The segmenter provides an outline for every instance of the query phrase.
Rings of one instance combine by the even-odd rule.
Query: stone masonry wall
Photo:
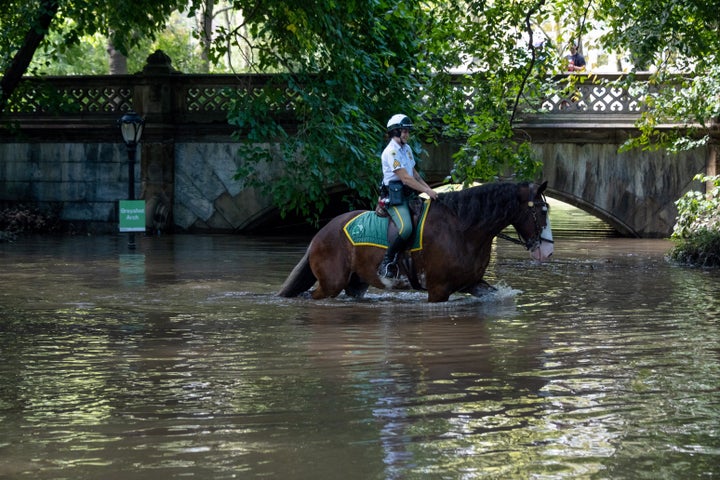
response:
[[[46,208],[57,207],[62,221],[81,231],[88,229],[105,232],[117,229],[117,201],[128,197],[128,184],[127,151],[124,144],[90,143],[0,143],[0,177],[2,184],[0,191],[0,203],[32,203]],[[139,167],[136,171],[136,183],[139,178]]]
[[[239,167],[235,143],[225,143],[183,143],[175,145],[175,199],[173,209],[175,226],[185,230],[230,231],[241,231],[273,208],[269,201],[262,197],[254,188],[244,188],[243,181],[232,178]]]

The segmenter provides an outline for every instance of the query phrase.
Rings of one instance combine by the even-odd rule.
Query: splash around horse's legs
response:
[[[442,287],[436,287],[434,288],[428,288],[428,302],[432,303],[441,302],[447,302],[452,292],[452,291],[446,288]]]
[[[463,293],[468,293],[476,297],[481,297],[490,293],[498,290],[484,280],[481,280],[479,283],[473,286],[460,290]]]
[[[351,276],[347,286],[345,288],[345,293],[349,296],[355,298],[362,298],[368,290],[369,286],[368,284],[361,280],[359,276],[354,272]]]
[[[397,277],[397,267],[395,263],[394,265],[390,265],[386,266],[387,271],[382,274],[378,273],[378,277],[380,281],[386,289],[392,289],[395,285]]]

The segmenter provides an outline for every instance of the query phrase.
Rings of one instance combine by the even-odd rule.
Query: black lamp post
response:
[[[129,172],[128,200],[135,200],[134,170],[136,155],[136,148],[141,138],[144,126],[144,119],[134,111],[130,111],[121,117],[118,121],[123,139],[127,147]],[[128,245],[130,249],[135,249],[135,235],[131,231]]]

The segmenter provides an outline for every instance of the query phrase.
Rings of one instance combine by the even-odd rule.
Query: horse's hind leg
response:
[[[312,291],[312,298],[316,300],[329,297],[333,298],[339,295],[345,287],[345,282],[340,282],[334,278],[323,277],[323,278],[318,279],[318,287]]]
[[[356,298],[362,298],[366,293],[369,286],[368,284],[362,281],[356,273],[352,273],[349,281],[347,286],[345,288],[346,295]]]
[[[345,268],[342,264],[333,264],[327,257],[322,261],[318,262],[313,266],[313,271],[317,279],[317,288],[312,291],[312,295],[313,299],[319,299],[338,296],[346,287],[350,273],[349,268]]]
[[[351,247],[342,230],[341,224],[337,222],[337,217],[317,234],[309,248],[310,254],[310,265],[313,273],[317,280],[317,288],[311,293],[314,299],[338,296],[346,287],[351,275]],[[339,224],[333,227],[333,222]]]

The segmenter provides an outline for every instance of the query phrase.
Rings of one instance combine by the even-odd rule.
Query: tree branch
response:
[[[4,111],[11,95],[17,87],[28,68],[38,47],[44,39],[49,29],[52,19],[56,16],[59,4],[59,0],[42,0],[38,10],[38,17],[36,21],[32,23],[26,35],[21,48],[17,51],[12,60],[0,83],[0,112]]]
[[[532,15],[544,5],[545,0],[541,0],[532,8],[528,12],[525,18],[525,23],[528,36],[528,41],[531,54],[531,60],[517,93],[511,114],[510,123],[512,125],[516,115],[520,99],[523,93],[525,86],[534,66],[536,59],[535,47],[533,43],[533,35],[531,23]]]

